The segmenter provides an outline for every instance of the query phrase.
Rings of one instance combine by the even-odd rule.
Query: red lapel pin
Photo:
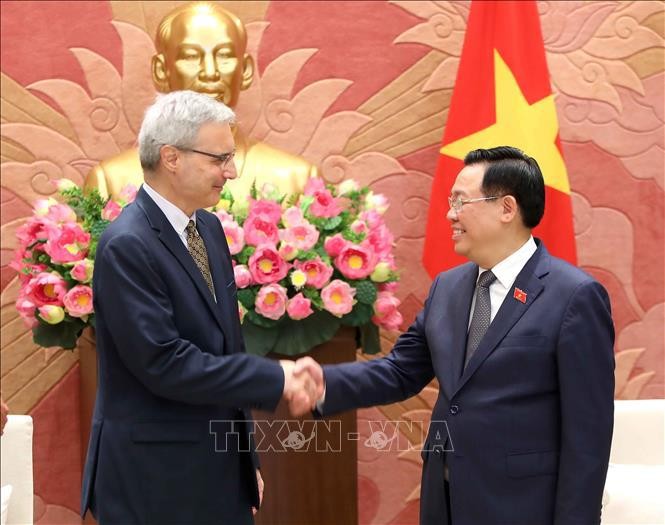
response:
[[[514,294],[513,295],[514,299],[515,299],[523,303],[526,303],[527,297],[527,293],[520,289],[516,287],[514,290]]]

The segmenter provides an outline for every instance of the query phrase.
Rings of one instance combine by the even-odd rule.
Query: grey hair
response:
[[[160,150],[163,145],[170,145],[183,149],[193,147],[199,131],[204,124],[208,123],[231,124],[235,123],[235,113],[224,104],[206,95],[191,91],[175,91],[162,95],[158,95],[156,101],[147,108],[138,136],[139,154],[140,163],[143,169],[153,171],[158,167],[160,159]]]

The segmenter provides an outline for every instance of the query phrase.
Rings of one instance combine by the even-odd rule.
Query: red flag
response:
[[[463,167],[462,159],[469,150],[505,145],[518,147],[537,160],[542,170],[546,186],[545,216],[533,234],[543,240],[551,253],[575,264],[576,256],[569,183],[560,145],[555,105],[550,84],[536,3],[532,1],[472,1],[463,49],[431,194],[423,262],[432,277],[441,271],[467,261],[454,252],[450,224],[446,219],[448,209],[447,198],[457,175]]]

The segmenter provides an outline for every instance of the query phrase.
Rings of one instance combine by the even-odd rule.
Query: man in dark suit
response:
[[[262,485],[251,437],[251,418],[246,408],[272,410],[283,396],[290,400],[293,413],[310,410],[318,392],[310,377],[293,375],[293,363],[272,361],[246,354],[241,333],[233,270],[225,236],[217,217],[201,209],[216,204],[225,181],[235,177],[233,137],[230,126],[235,116],[229,108],[205,95],[182,90],[162,96],[147,110],[139,135],[139,152],[146,179],[136,198],[104,232],[97,248],[93,283],[97,339],[99,383],[82,491],[82,515],[90,508],[101,525],[156,524],[253,524],[252,507],[259,508]]]
[[[548,254],[544,244],[530,235],[544,214],[545,184],[537,162],[513,147],[471,151],[451,190],[448,215],[456,252],[468,258],[470,262],[437,275],[423,309],[387,357],[368,362],[323,367],[327,393],[317,406],[324,416],[351,408],[396,402],[415,395],[436,376],[440,387],[423,452],[420,523],[424,524],[489,525],[588,525],[600,522],[601,500],[608,464],[613,422],[614,361],[613,354],[614,333],[608,296],[604,288],[586,273]],[[299,367],[317,373],[315,366],[304,363]]]

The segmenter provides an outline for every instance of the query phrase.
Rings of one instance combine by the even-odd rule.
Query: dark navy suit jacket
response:
[[[248,408],[274,409],[282,394],[284,378],[278,363],[245,354],[241,335],[233,270],[226,240],[218,218],[200,209],[197,213],[197,228],[206,245],[217,301],[213,298],[201,274],[179,236],[154,201],[141,188],[134,203],[129,205],[102,235],[96,254],[93,284],[98,358],[98,390],[83,481],[81,512],[91,509],[101,524],[252,524],[251,506],[258,507],[258,490],[255,476],[256,460],[252,447]]]
[[[601,500],[608,464],[613,422],[614,362],[613,351],[614,333],[608,296],[604,288],[584,272],[548,254],[539,240],[537,250],[519,274],[513,286],[526,292],[526,303],[516,299],[510,291],[464,372],[463,367],[470,308],[479,268],[471,262],[442,273],[435,279],[424,307],[408,330],[400,336],[389,356],[369,362],[325,367],[326,393],[323,415],[353,408],[390,403],[413,396],[436,376],[440,387],[423,453],[420,520],[422,524],[445,524],[450,509],[454,525],[592,525],[600,522]],[[449,470],[451,510],[444,494],[444,462]]]

